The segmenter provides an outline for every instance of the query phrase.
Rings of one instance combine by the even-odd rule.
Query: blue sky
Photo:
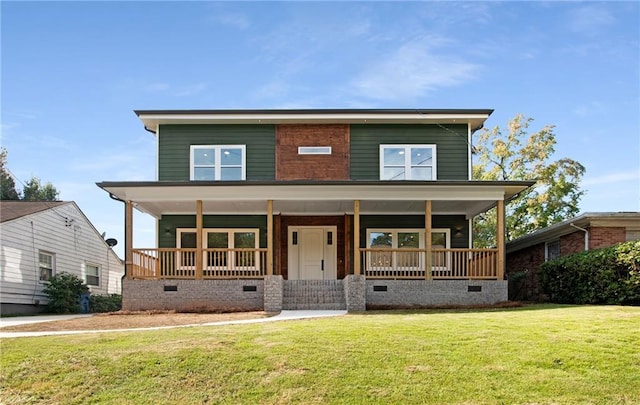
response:
[[[533,131],[547,124],[556,125],[557,144],[555,158],[571,157],[587,167],[582,186],[588,191],[581,204],[581,211],[640,211],[640,2],[130,2],[57,2],[1,1],[2,145],[9,150],[8,167],[22,183],[34,175],[57,186],[63,200],[75,200],[99,231],[122,242],[115,249],[122,257],[123,207],[94,184],[103,180],[155,180],[155,140],[132,112],[136,109],[315,108],[495,108],[485,127],[504,126],[518,112],[534,118]],[[136,213],[134,247],[154,247],[155,226],[152,218]]]

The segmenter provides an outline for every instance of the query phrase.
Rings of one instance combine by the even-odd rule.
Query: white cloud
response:
[[[403,45],[390,56],[368,67],[353,81],[352,85],[361,96],[375,99],[398,100],[416,99],[442,87],[447,87],[459,85],[473,78],[474,73],[479,66],[463,60],[458,57],[438,53],[433,49],[447,42],[440,38],[431,38],[427,37],[412,41]]]
[[[614,173],[606,174],[600,176],[589,178],[585,178],[582,183],[583,186],[589,186],[603,184],[614,184],[626,182],[636,181],[640,181],[640,167],[635,169],[630,169],[627,171],[623,171]],[[636,188],[640,188],[640,183],[636,183]]]
[[[569,16],[570,19],[568,25],[569,29],[577,33],[586,34],[590,36],[597,36],[601,28],[605,27],[615,22],[615,18],[611,14],[608,9],[596,5],[590,4],[590,5],[572,10]]]

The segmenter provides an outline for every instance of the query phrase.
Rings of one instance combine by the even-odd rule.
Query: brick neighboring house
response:
[[[510,286],[509,298],[513,300],[537,300],[544,299],[539,288],[537,271],[541,264],[552,259],[584,251],[611,246],[622,242],[640,239],[640,212],[589,212],[561,222],[506,243],[506,269],[509,279],[515,279],[517,273],[525,271],[526,275],[522,282]]]
[[[123,309],[264,309],[271,312],[283,309],[338,309],[359,310],[374,307],[486,304],[507,300],[507,283],[504,279],[504,204],[535,183],[531,181],[472,181],[472,134],[481,128],[493,110],[316,109],[312,110],[167,110],[135,111],[145,128],[157,138],[157,181],[138,182],[102,182],[97,185],[125,204],[125,248],[126,276],[123,282]],[[496,206],[500,213],[496,230],[499,241],[495,249],[472,249],[472,218]],[[157,247],[133,247],[133,207],[157,219]]]

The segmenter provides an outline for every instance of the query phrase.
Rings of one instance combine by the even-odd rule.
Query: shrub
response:
[[[100,313],[113,312],[120,311],[122,306],[122,296],[118,294],[111,294],[107,295],[90,295],[90,312],[95,313]]]
[[[640,241],[623,243],[606,248],[583,252],[563,257],[543,264],[539,272],[540,284],[543,290],[553,302],[572,304],[605,304],[640,305]]]
[[[80,312],[80,299],[81,295],[88,292],[88,288],[80,278],[75,275],[64,272],[61,272],[51,277],[48,282],[43,291],[49,298],[48,308],[49,312],[56,313],[76,313]]]

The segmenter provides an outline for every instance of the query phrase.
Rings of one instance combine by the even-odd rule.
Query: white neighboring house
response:
[[[2,201],[0,207],[0,311],[1,315],[43,312],[47,303],[47,296],[42,292],[49,277],[58,273],[65,272],[77,275],[89,286],[91,293],[96,295],[121,293],[121,279],[124,274],[124,264],[76,204],[71,201],[54,202]]]

